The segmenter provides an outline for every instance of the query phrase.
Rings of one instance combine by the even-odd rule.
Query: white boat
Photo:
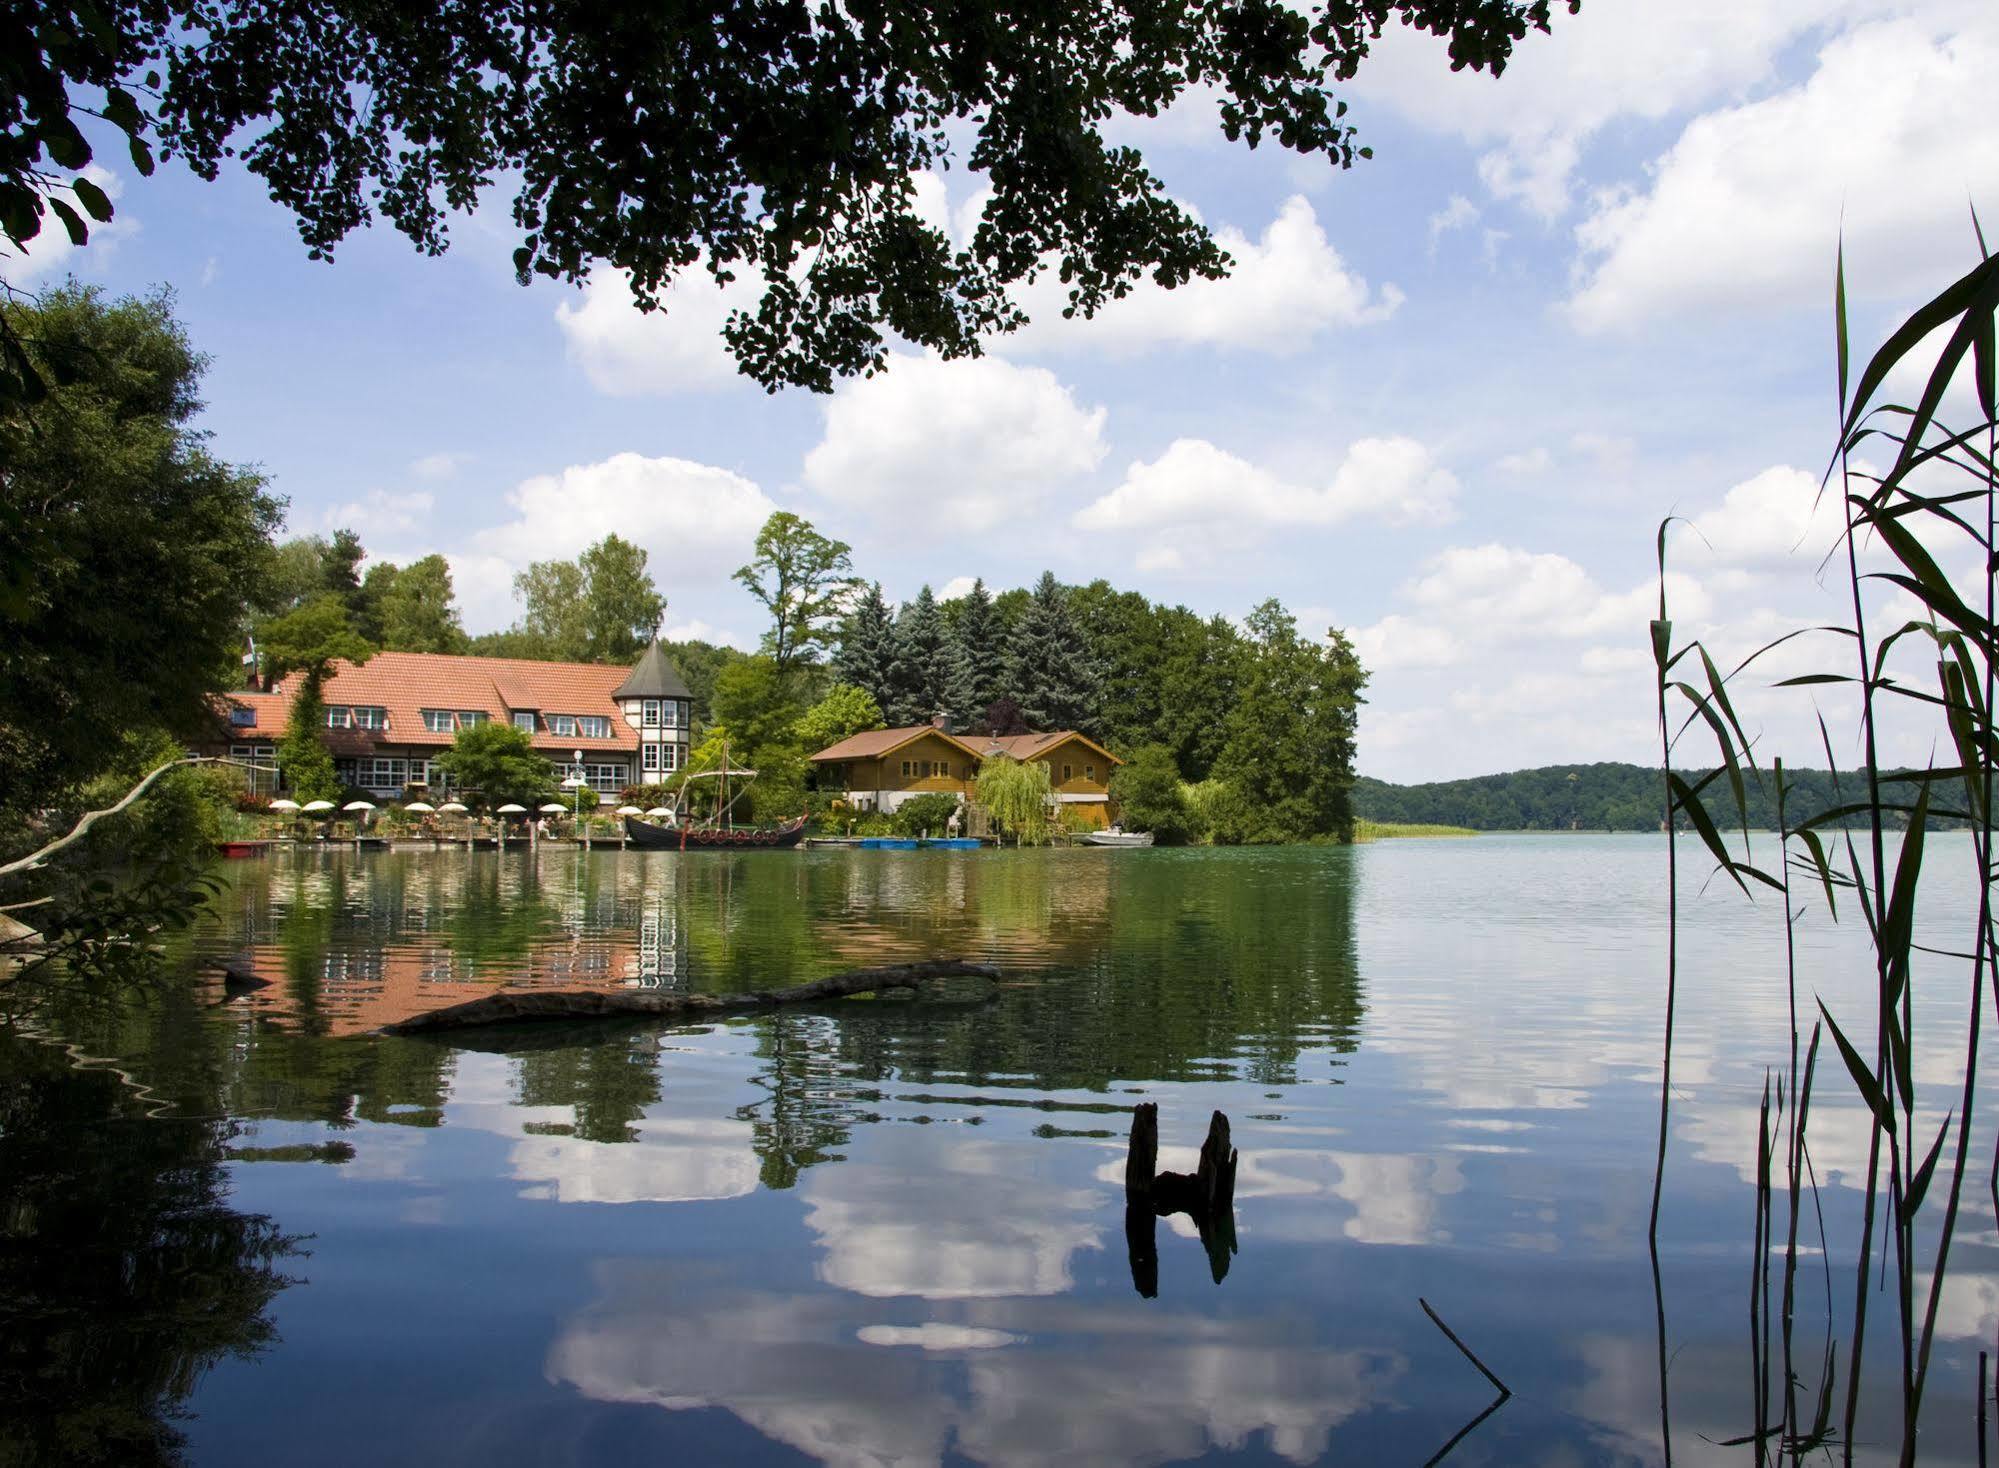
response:
[[[1151,832],[1132,833],[1114,829],[1084,833],[1081,838],[1084,843],[1097,846],[1119,848],[1137,848],[1152,847],[1155,835]]]

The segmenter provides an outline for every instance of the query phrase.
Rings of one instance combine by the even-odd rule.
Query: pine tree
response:
[[[1024,718],[1037,731],[1068,729],[1094,732],[1098,699],[1097,675],[1081,634],[1070,614],[1065,593],[1051,572],[1044,571],[1016,622],[1008,649],[1008,693],[1019,705]]]
[[[1005,654],[999,634],[999,622],[990,596],[980,578],[958,603],[955,636],[964,664],[964,699],[951,705],[952,712],[962,721],[969,722],[981,718],[985,709],[1003,695]]]
[[[867,691],[886,715],[894,701],[896,630],[879,583],[874,583],[859,598],[843,622],[833,664],[838,682]]]
[[[900,727],[928,722],[937,712],[956,713],[971,695],[963,651],[952,637],[930,587],[926,583],[915,598],[901,609],[895,625],[896,654],[893,665],[892,699],[886,713],[892,725]]]

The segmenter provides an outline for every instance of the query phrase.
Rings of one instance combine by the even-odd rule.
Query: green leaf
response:
[[[1849,332],[1843,258],[1843,233],[1842,229],[1836,259],[1835,302],[1835,318],[1839,404],[1843,416],[1846,412],[1849,371]]]
[[[88,230],[84,221],[74,208],[62,199],[52,197],[45,201],[63,224],[73,245],[81,246],[87,244]]]
[[[1929,1185],[1952,1119],[1948,1114],[1928,1154],[1913,1175],[1906,1194],[1901,1201],[1901,1217],[1905,1225],[1917,1215]]]
[[[1837,911],[1834,882],[1823,845],[1816,831],[1805,828],[1795,833],[1807,846],[1826,895],[1830,915],[1837,921]]]
[[[1885,1133],[1892,1135],[1897,1131],[1894,1114],[1876,1078],[1844,1035],[1821,999],[1819,1006],[1840,1053],[1856,1086],[1873,1113],[1877,1124]]]
[[[149,177],[155,172],[155,164],[151,148],[143,138],[135,135],[129,138],[129,152],[135,167],[142,176]]]
[[[1878,940],[1888,965],[1887,970],[1890,998],[1897,1000],[1908,977],[1917,885],[1921,869],[1931,790],[1926,782],[1919,788],[1915,807],[1902,843],[1888,903],[1883,913]]]
[[[1747,896],[1747,886],[1735,869],[1735,863],[1718,831],[1693,790],[1678,775],[1668,772],[1668,784],[1674,798],[1673,805],[1675,809],[1684,810],[1701,838],[1722,868]]]
[[[1904,357],[1929,334],[1964,311],[1983,289],[1999,278],[1999,257],[1981,262],[1908,317],[1877,351],[1862,374],[1846,413],[1845,432],[1850,435],[1873,392]]]
[[[112,202],[98,185],[86,177],[78,176],[72,181],[72,189],[78,201],[93,220],[102,223],[109,222],[113,216]]]

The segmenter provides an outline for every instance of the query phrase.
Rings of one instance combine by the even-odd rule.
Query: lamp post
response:
[[[576,749],[573,753],[573,779],[575,790],[573,801],[575,809],[574,818],[580,826],[580,792],[586,782],[583,773],[583,764],[584,752]]]

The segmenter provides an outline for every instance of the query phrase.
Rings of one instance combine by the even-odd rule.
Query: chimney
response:
[[[955,734],[954,723],[950,713],[941,711],[934,714],[930,722],[933,728],[947,734]]]

